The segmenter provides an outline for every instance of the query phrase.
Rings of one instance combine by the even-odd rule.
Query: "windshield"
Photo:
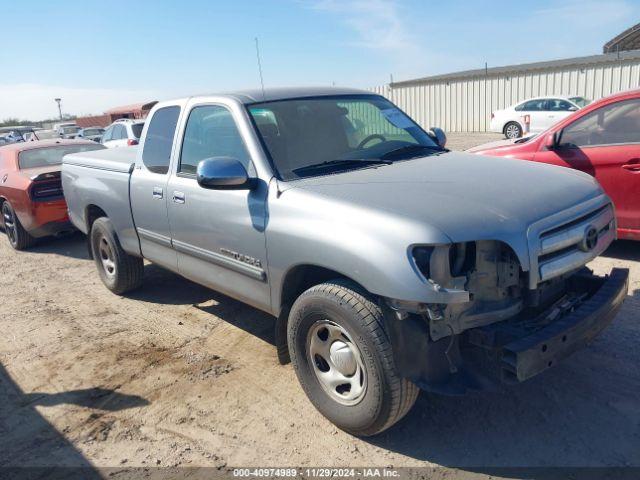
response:
[[[139,139],[141,135],[144,125],[144,123],[136,123],[131,126],[132,131],[135,137]]]
[[[58,146],[25,150],[19,153],[18,160],[20,169],[24,169],[44,167],[54,165],[61,165],[63,156],[68,154],[96,150],[106,148],[98,143],[94,145],[74,145]]]
[[[100,135],[105,131],[102,129],[94,129],[88,128],[90,129],[84,129],[82,133],[86,136],[99,135]]]
[[[591,103],[591,100],[589,100],[583,97],[570,97],[569,100],[574,103],[579,107],[582,108],[586,106]]]
[[[277,171],[282,179],[289,180],[326,173],[326,170],[350,169],[369,166],[376,161],[384,163],[415,157],[442,150],[426,132],[391,103],[382,97],[374,95],[356,95],[285,100],[253,104],[248,108]]]

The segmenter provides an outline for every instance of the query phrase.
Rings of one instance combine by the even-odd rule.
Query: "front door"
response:
[[[202,160],[213,157],[232,157],[243,163],[250,176],[255,176],[255,170],[230,110],[222,105],[196,105],[189,113],[176,172],[169,180],[168,190],[169,200],[168,205],[169,219],[173,236],[173,244],[178,256],[178,269],[181,275],[262,309],[270,309],[270,291],[266,276],[267,266],[265,236],[267,184],[261,183],[253,190],[216,190],[201,188],[196,179],[197,164]]]
[[[550,151],[544,148],[535,155],[534,160],[565,166],[581,170],[595,177],[614,202],[620,237],[640,240],[640,99],[633,99],[608,104],[579,118],[562,130],[559,147]]]
[[[169,106],[158,109],[152,116],[146,135],[141,157],[136,164],[131,180],[130,193],[133,216],[143,256],[153,262],[164,266],[173,270],[177,270],[177,256],[171,245],[171,234],[168,217],[167,208],[168,199],[167,186],[172,148],[180,110],[179,106]]]

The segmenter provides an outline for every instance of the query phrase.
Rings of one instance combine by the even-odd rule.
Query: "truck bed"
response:
[[[130,175],[136,160],[137,147],[122,148],[101,150],[71,154],[64,157],[62,169],[62,185],[69,209],[69,216],[74,226],[84,233],[88,235],[90,220],[102,211],[109,217],[119,235],[122,247],[131,254],[140,254],[139,242],[131,212],[129,191]]]

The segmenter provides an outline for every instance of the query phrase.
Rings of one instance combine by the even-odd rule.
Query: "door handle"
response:
[[[173,202],[179,204],[184,204],[185,202],[185,194],[182,192],[174,191],[173,194]]]
[[[153,190],[153,198],[158,199],[162,199],[163,197],[163,189],[160,187],[154,187]]]
[[[640,159],[636,158],[635,158],[628,160],[626,163],[621,166],[621,168],[631,172],[640,172]]]

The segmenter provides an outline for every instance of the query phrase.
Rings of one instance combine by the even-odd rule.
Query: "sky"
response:
[[[117,105],[255,87],[260,85],[254,38],[258,37],[265,86],[347,86],[365,88],[401,80],[468,69],[540,61],[602,53],[602,44],[640,20],[640,0],[539,0],[535,2],[437,0],[163,0],[59,1],[31,0],[27,2],[2,2],[0,37],[0,119],[13,118],[37,120],[57,115],[56,97],[62,98],[63,113],[78,115],[97,114]]]

